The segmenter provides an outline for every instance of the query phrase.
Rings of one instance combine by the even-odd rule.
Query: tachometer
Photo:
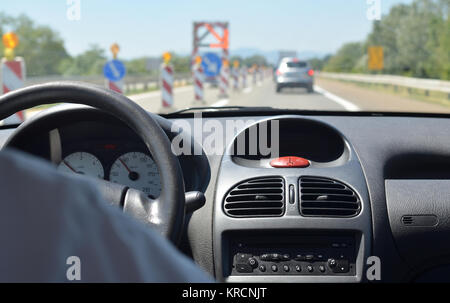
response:
[[[150,156],[140,152],[130,152],[119,157],[113,164],[111,169],[109,178],[111,182],[122,184],[142,191],[153,198],[158,197],[161,191],[160,176],[156,164]]]
[[[104,178],[104,169],[101,163],[98,158],[91,154],[86,152],[75,152],[65,157],[58,167],[58,170],[62,171],[92,176],[102,179]]]

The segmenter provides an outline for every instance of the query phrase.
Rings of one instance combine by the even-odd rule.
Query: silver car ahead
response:
[[[309,63],[305,61],[301,61],[296,58],[283,58],[280,62],[275,74],[276,91],[279,92],[286,87],[301,87],[306,88],[309,93],[313,92],[314,78],[314,71],[311,67]]]

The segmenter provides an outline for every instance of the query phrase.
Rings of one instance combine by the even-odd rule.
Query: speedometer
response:
[[[75,152],[65,157],[58,167],[58,170],[66,172],[87,175],[95,177],[102,179],[104,178],[104,170],[102,165],[98,158],[91,154],[86,152]]]
[[[130,152],[119,157],[112,165],[109,178],[111,182],[122,184],[142,191],[153,198],[158,197],[161,191],[160,176],[156,164],[150,156],[140,152]]]

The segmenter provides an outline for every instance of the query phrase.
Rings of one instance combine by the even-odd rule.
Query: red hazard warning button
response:
[[[287,156],[289,157],[282,157],[272,160],[270,163],[271,166],[277,168],[304,168],[309,166],[310,164],[309,160],[299,157],[291,156]]]

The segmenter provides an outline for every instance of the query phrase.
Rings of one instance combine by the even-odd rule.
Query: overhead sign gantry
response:
[[[222,61],[226,60],[227,62],[229,59],[229,22],[193,22],[193,50],[191,60],[191,66],[195,66],[195,59],[199,54],[200,48],[221,49],[222,51]]]

